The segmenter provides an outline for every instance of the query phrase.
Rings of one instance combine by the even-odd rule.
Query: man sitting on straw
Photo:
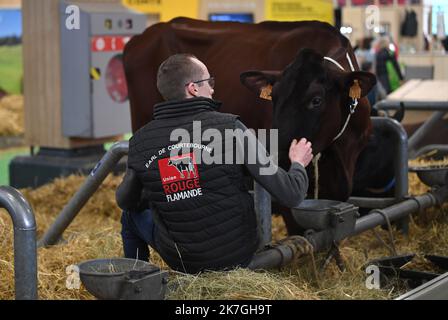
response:
[[[179,54],[170,57],[159,66],[157,78],[157,88],[166,101],[154,106],[154,119],[135,133],[129,143],[128,168],[124,178],[116,193],[117,203],[123,209],[122,222],[122,235],[125,257],[149,261],[149,244],[172,269],[187,273],[196,273],[206,270],[223,270],[238,267],[247,267],[260,245],[261,232],[260,219],[255,212],[253,200],[244,183],[245,170],[281,204],[290,207],[296,206],[305,198],[308,187],[308,179],[305,169],[312,159],[311,143],[304,139],[292,141],[289,152],[291,166],[288,172],[276,166],[268,156],[264,147],[250,131],[238,120],[238,116],[218,112],[220,103],[212,99],[214,82],[206,66],[193,55]],[[228,140],[224,138],[227,130],[238,131],[244,134]]]

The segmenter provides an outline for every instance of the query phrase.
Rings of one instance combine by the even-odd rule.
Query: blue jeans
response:
[[[150,252],[148,246],[149,245],[156,250],[154,241],[155,227],[151,210],[148,209],[140,212],[132,211],[123,211],[121,219],[122,227],[121,235],[122,235],[123,248],[125,257],[128,258],[149,261]]]

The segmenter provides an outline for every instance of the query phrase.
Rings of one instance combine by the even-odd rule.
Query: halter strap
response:
[[[342,71],[346,71],[345,70],[340,63],[333,59],[329,57],[325,56],[324,59],[331,62],[341,69]]]
[[[332,62],[334,64],[343,71],[345,71],[345,68],[338,62],[332,58],[325,56],[324,59],[325,60]],[[346,58],[349,64],[351,71],[355,71],[353,64],[348,52],[346,54]]]
[[[333,142],[340,138],[346,129],[352,115],[355,111],[358,104],[358,100],[354,99],[353,103],[350,106],[350,108],[348,116],[341,130],[338,134],[333,140]],[[345,71],[344,67],[338,62],[332,58],[325,56],[324,55],[324,60],[326,60],[334,64],[340,69],[343,71]],[[346,58],[349,64],[351,71],[355,71],[353,64],[348,52],[346,54]]]

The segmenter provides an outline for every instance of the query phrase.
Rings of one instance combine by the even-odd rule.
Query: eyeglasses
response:
[[[209,77],[211,78],[195,81],[190,82],[193,83],[198,84],[203,82],[208,81],[210,87],[213,89],[215,85],[215,81],[214,77]],[[189,83],[186,84],[186,85],[187,86]]]

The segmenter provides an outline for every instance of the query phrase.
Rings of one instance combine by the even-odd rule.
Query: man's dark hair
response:
[[[185,89],[185,85],[191,82],[200,80],[203,71],[201,68],[193,59],[197,59],[193,54],[176,54],[171,56],[160,65],[157,76],[157,88],[164,99],[168,101],[173,100],[180,100],[186,98]]]

